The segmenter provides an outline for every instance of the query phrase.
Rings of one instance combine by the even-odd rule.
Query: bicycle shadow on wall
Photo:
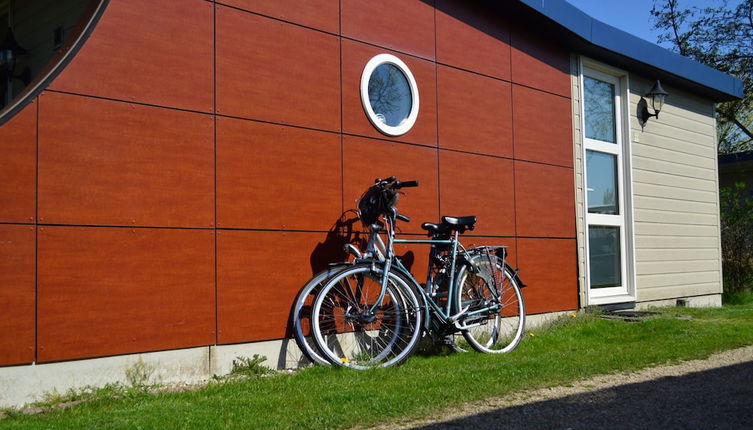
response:
[[[323,241],[319,242],[311,252],[309,260],[312,276],[325,272],[332,267],[333,263],[340,263],[354,260],[354,255],[346,250],[349,245],[358,250],[365,250],[369,237],[368,227],[363,226],[356,210],[351,209],[342,213],[326,234]],[[295,347],[293,321],[293,314],[297,311],[295,302],[290,309],[286,332],[286,337],[283,341],[278,361],[278,368],[287,368],[305,365],[312,362]],[[409,250],[398,256],[408,270],[412,270],[415,259],[414,252]],[[304,305],[304,313],[309,314],[313,301],[313,294],[311,300],[307,300]],[[305,332],[309,334],[308,321],[305,321]],[[311,280],[301,280],[301,285],[306,282]]]

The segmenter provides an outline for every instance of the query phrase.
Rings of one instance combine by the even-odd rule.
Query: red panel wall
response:
[[[213,107],[213,15],[211,3],[201,0],[178,0],[164,1],[142,0],[111,0],[93,33],[75,58],[52,84],[50,88],[62,91],[206,112],[210,112]]]
[[[215,343],[214,230],[69,227],[45,226],[39,230],[39,298],[38,361],[47,361],[206,345]]]
[[[32,103],[0,128],[0,151],[2,158],[0,165],[0,222],[31,223],[35,222],[36,204],[35,188],[36,184],[37,121],[37,108],[36,103]]]
[[[217,6],[217,80],[217,113],[230,116],[303,126],[325,130],[340,131],[340,89],[339,80],[340,64],[339,39],[334,36],[239,10]]]
[[[40,96],[39,157],[39,221],[45,223],[88,225],[123,225],[189,227],[212,227],[214,222],[214,171],[213,118],[208,115],[56,93],[47,93]]]
[[[26,225],[0,225],[0,365],[7,365],[33,362],[35,358],[35,238],[35,227]]]
[[[466,237],[466,245],[499,244],[511,246],[510,260],[521,267],[529,313],[577,308],[578,304],[569,61],[569,53],[541,36],[516,26],[480,2],[405,0],[290,0],[171,1],[111,0],[97,28],[72,62],[41,96],[0,128],[0,146],[6,155],[0,167],[0,255],[0,299],[0,364],[58,360],[278,338],[289,335],[289,311],[296,292],[314,272],[331,261],[343,258],[342,245],[353,238],[360,226],[349,210],[374,177],[394,176],[421,181],[420,188],[405,190],[398,208],[415,220],[402,226],[405,234],[421,234],[420,222],[439,220],[440,215],[478,215],[478,228]],[[408,64],[418,82],[421,104],[416,126],[403,136],[388,137],[375,130],[363,112],[358,88],[365,63],[374,55],[387,51]],[[414,274],[425,276],[426,247],[400,249],[413,252]]]

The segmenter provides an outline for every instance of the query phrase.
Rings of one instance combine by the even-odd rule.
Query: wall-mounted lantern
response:
[[[656,117],[658,120],[659,113],[663,106],[665,99],[669,94],[663,89],[659,80],[657,80],[652,89],[641,98],[638,107],[638,118],[641,125],[643,127],[650,117]],[[648,111],[648,104],[645,99],[646,97],[650,100],[652,109],[655,110],[653,114]]]

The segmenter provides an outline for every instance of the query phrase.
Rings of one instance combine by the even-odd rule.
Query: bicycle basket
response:
[[[392,207],[394,207],[398,199],[398,192],[390,187],[377,184],[370,187],[361,197],[358,202],[358,208],[360,219],[365,226],[371,225],[377,222],[378,218],[382,215],[386,215]]]

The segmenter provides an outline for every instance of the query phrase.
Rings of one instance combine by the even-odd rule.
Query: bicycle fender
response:
[[[506,270],[509,270],[513,275],[513,277],[516,282],[521,289],[526,287],[527,285],[522,280],[519,276],[519,269],[515,269],[506,262],[505,261],[505,266]]]

